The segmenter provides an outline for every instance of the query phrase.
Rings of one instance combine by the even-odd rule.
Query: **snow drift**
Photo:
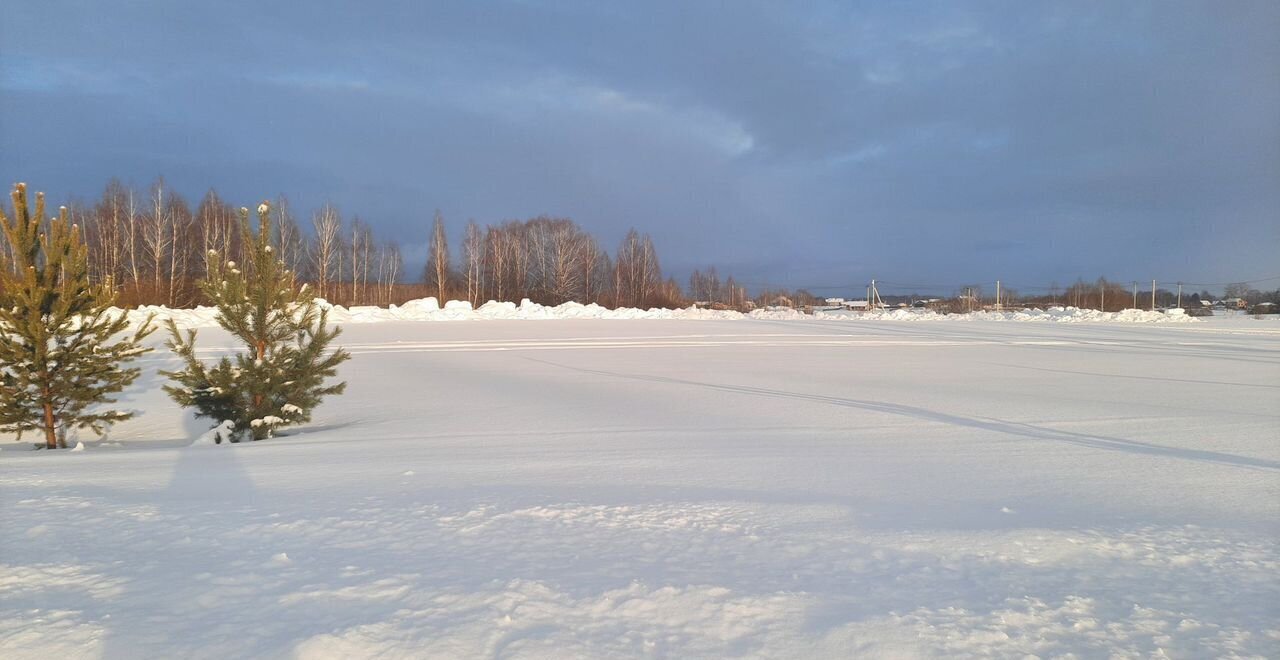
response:
[[[519,303],[490,301],[475,309],[467,301],[447,301],[442,308],[435,297],[427,297],[388,307],[364,306],[345,307],[320,300],[321,305],[328,310],[330,321],[341,324],[374,323],[396,321],[554,320],[567,319],[638,320],[736,320],[747,319],[796,321],[819,320],[878,321],[978,321],[1143,323],[1196,322],[1192,317],[1132,309],[1119,312],[1103,312],[1072,307],[944,315],[925,310],[892,309],[861,313],[849,312],[821,312],[811,315],[792,309],[771,310],[755,310],[746,314],[734,311],[697,309],[627,308],[610,309],[599,305],[570,302],[555,306],[546,306],[524,299]],[[172,318],[179,327],[192,328],[216,326],[216,308],[203,306],[192,309],[175,309],[159,306],[144,306],[127,312],[132,322],[137,323],[151,315],[161,322]]]

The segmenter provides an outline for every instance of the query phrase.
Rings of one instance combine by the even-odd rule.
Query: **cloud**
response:
[[[813,286],[866,279],[972,281],[990,276],[1039,282],[1097,276],[1226,280],[1266,268],[1279,246],[1280,156],[1280,4],[1269,2],[1121,4],[1040,3],[1030,6],[816,2],[796,6],[750,2],[732,4],[540,2],[425,4],[405,1],[366,7],[331,1],[292,6],[229,1],[165,12],[146,2],[116,6],[62,2],[18,3],[0,29],[0,90],[20,102],[0,104],[0,178],[48,178],[51,189],[90,196],[111,175],[144,182],[161,173],[190,184],[190,197],[215,184],[227,198],[250,200],[287,190],[301,212],[330,200],[365,217],[383,236],[416,242],[431,211],[439,207],[458,229],[468,216],[486,222],[545,213],[573,216],[610,244],[632,225],[652,233],[672,270],[725,263],[743,280]],[[1204,254],[1206,234],[1241,246],[1230,253]],[[55,35],[14,26],[56,26]]]
[[[141,71],[117,68],[98,62],[61,58],[10,54],[6,51],[0,59],[0,88],[18,92],[30,92],[73,91],[80,94],[122,93],[126,90],[149,84],[151,79]]]
[[[358,92],[370,90],[371,85],[368,81],[360,77],[331,71],[291,71],[274,73],[263,75],[251,75],[246,77],[252,81],[292,88],[309,92]]]
[[[614,88],[577,80],[561,75],[514,81],[506,81],[473,91],[469,102],[476,111],[494,113],[525,120],[540,121],[549,116],[570,115],[575,122],[584,121],[613,124],[621,129],[645,134],[655,139],[702,144],[730,157],[746,154],[754,147],[754,139],[740,123],[711,110],[695,107],[685,107],[653,98],[646,98]]]

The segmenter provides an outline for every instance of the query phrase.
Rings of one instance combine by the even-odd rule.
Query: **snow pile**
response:
[[[349,323],[388,320],[421,321],[494,320],[621,319],[739,319],[744,317],[738,312],[704,310],[693,308],[675,310],[655,308],[648,309],[624,308],[610,309],[594,303],[588,304],[569,302],[554,306],[541,305],[526,298],[519,303],[490,301],[474,310],[468,301],[448,301],[442,310],[434,296],[387,308],[330,306],[330,318],[339,323]]]
[[[812,318],[824,320],[919,321],[961,320],[969,315],[950,315],[940,314],[929,310],[917,309],[893,308],[860,312],[840,310],[836,311],[817,311]]]
[[[130,324],[135,326],[140,324],[149,317],[154,317],[156,324],[162,324],[171,318],[178,327],[186,328],[207,327],[216,326],[217,307],[202,306],[191,309],[183,309],[152,305],[144,305],[126,312]]]
[[[1188,316],[1181,310],[1172,310],[1168,313],[1129,309],[1118,312],[1109,312],[1071,307],[1051,307],[1044,310],[1035,308],[1023,310],[1003,311],[978,311],[962,314],[940,314],[930,310],[908,309],[899,308],[866,312],[817,312],[813,318],[828,320],[953,321],[981,321],[1050,322],[1154,323],[1175,322],[1198,322],[1195,318]],[[786,318],[803,318],[803,314]]]
[[[442,308],[434,296],[388,307],[366,306],[346,307],[318,299],[318,303],[329,312],[329,321],[341,324],[375,323],[393,321],[545,320],[570,319],[654,319],[733,320],[745,318],[743,314],[733,311],[718,311],[693,308],[681,309],[648,309],[624,308],[610,309],[599,305],[570,302],[555,306],[546,306],[524,299],[519,303],[490,301],[475,309],[468,301],[448,301]],[[127,312],[131,323],[138,324],[152,314],[159,323],[171,319],[181,328],[216,326],[216,308],[203,306],[192,309],[173,309],[157,306],[144,306]]]
[[[821,318],[822,311],[815,316],[811,316],[791,308],[772,308],[770,309],[761,309],[753,310],[747,314],[748,318],[763,320],[799,320],[815,318]]]
[[[569,302],[554,306],[541,305],[526,298],[519,303],[490,301],[475,309],[468,301],[447,301],[442,308],[435,297],[427,297],[388,307],[366,306],[345,307],[317,299],[321,306],[329,311],[329,321],[340,324],[355,324],[399,321],[551,320],[578,319],[629,320],[738,320],[743,319],[795,321],[813,320],[934,321],[941,320],[968,321],[1118,322],[1123,323],[1192,322],[1198,320],[1173,309],[1170,314],[1132,309],[1119,312],[1106,312],[1070,307],[994,312],[985,311],[946,315],[927,310],[897,308],[866,312],[820,311],[812,315],[790,308],[757,309],[745,314],[734,311],[709,310],[696,308],[668,309],[607,308],[596,304]],[[153,315],[160,324],[171,318],[181,328],[216,327],[216,308],[172,309],[159,306],[145,306],[126,312],[134,325]]]
[[[217,426],[211,429],[200,436],[189,445],[193,447],[212,446],[226,442],[230,443],[234,438],[234,422],[228,420],[224,420]]]
[[[979,320],[1078,322],[1162,323],[1160,322],[1195,322],[1194,318],[1184,315],[1168,315],[1162,312],[1128,309],[1117,312],[1109,312],[1071,307],[1051,307],[1046,310],[1034,309],[1010,312],[976,312],[970,315]]]

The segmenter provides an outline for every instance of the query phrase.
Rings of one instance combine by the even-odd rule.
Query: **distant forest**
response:
[[[377,239],[371,226],[354,217],[349,220],[330,204],[322,207],[305,223],[295,217],[287,200],[279,199],[269,203],[278,234],[279,258],[321,297],[336,305],[387,305],[427,296],[481,304],[489,300],[516,301],[526,298],[550,306],[571,301],[617,307],[681,307],[690,303],[680,283],[664,276],[652,238],[632,228],[612,254],[573,220],[543,216],[484,226],[469,221],[455,250],[451,246],[440,214],[422,224],[428,243],[427,263],[421,272],[407,273],[399,244]],[[242,260],[237,208],[210,189],[194,207],[160,179],[142,193],[113,179],[95,202],[67,204],[70,219],[81,227],[89,247],[91,276],[95,282],[111,282],[120,293],[120,304],[130,306],[149,304],[185,307],[206,303],[196,284],[217,260]],[[746,301],[746,291],[731,278],[722,283],[713,268],[692,278],[704,300],[738,308]]]
[[[825,298],[807,291],[758,286],[753,297],[732,275],[722,278],[714,267],[694,271],[685,285],[663,274],[660,257],[649,235],[631,228],[612,254],[572,219],[542,216],[482,226],[471,220],[452,246],[440,214],[422,223],[428,247],[425,269],[407,273],[399,244],[377,239],[371,226],[356,217],[346,218],[332,205],[323,206],[303,222],[294,215],[286,198],[270,202],[282,261],[321,297],[334,304],[386,306],[428,296],[446,300],[465,300],[477,306],[489,300],[517,302],[525,298],[541,304],[594,303],[609,307],[686,307],[692,304],[719,309],[738,309],[778,305],[804,309],[824,305]],[[143,193],[112,179],[95,202],[68,202],[68,215],[83,231],[89,247],[90,273],[94,282],[112,282],[124,306],[154,304],[185,308],[206,303],[196,284],[218,260],[242,261],[237,207],[225,201],[211,188],[194,207],[159,179]],[[1133,306],[1151,307],[1151,289],[1134,291],[1122,283],[1101,278],[1089,283],[1081,279],[1065,287],[1037,287],[1034,294],[1022,294],[1007,286],[1000,292],[1001,307],[1064,305],[1113,311]],[[888,305],[927,304],[937,311],[960,312],[991,307],[996,301],[991,284],[970,284],[940,295],[882,295]],[[1265,291],[1241,283],[1226,285],[1223,298],[1239,298],[1248,308],[1261,302],[1280,302],[1280,291]],[[1156,289],[1156,307],[1191,306],[1213,298],[1208,290],[1186,291],[1181,301],[1172,289]],[[0,240],[0,258],[8,262],[7,245]]]

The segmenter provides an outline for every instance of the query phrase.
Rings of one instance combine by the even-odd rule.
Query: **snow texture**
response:
[[[1191,323],[1028,322],[1010,315],[979,315],[957,322],[713,316],[629,323],[602,322],[598,309],[489,305],[477,310],[424,301],[392,311],[344,310],[347,393],[318,407],[313,422],[272,440],[197,452],[180,449],[208,429],[166,400],[157,371],[178,364],[160,351],[143,358],[144,375],[122,403],[146,412],[85,452],[43,451],[0,437],[0,658],[78,658],[861,657],[1280,657],[1280,415],[1280,323],[1243,317]],[[236,347],[226,332],[210,328],[202,337],[203,356],[214,358]],[[441,317],[486,318],[486,323],[416,323]],[[533,323],[501,319],[578,315],[595,316]]]

